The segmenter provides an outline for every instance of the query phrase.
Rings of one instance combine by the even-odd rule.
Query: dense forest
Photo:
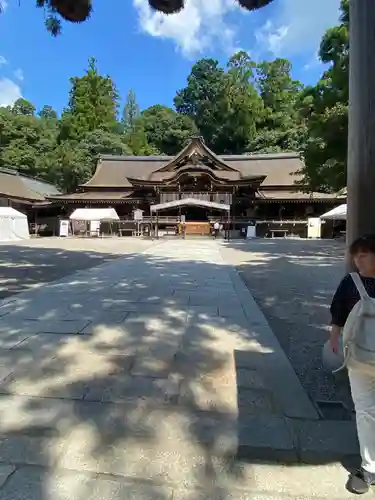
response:
[[[67,105],[60,116],[47,104],[37,111],[32,103],[24,99],[17,100],[12,107],[0,108],[0,166],[15,169],[22,173],[48,180],[69,191],[73,190],[92,175],[99,154],[151,155],[160,154],[174,155],[182,148],[190,136],[199,134],[204,137],[206,144],[218,154],[247,154],[261,152],[300,152],[305,162],[304,175],[305,181],[311,189],[329,192],[341,189],[346,184],[346,165],[348,105],[348,1],[342,0],[341,24],[328,30],[322,39],[319,55],[327,68],[316,85],[307,87],[292,78],[290,61],[282,59],[254,63],[246,52],[239,52],[233,55],[224,68],[214,59],[201,59],[193,65],[185,87],[177,91],[174,100],[174,109],[157,104],[143,110],[139,109],[134,92],[130,89],[123,110],[119,106],[120,96],[112,79],[99,73],[95,59],[90,59],[84,76],[70,78],[71,86]]]

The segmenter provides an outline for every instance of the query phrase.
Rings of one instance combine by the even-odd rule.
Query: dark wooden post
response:
[[[347,241],[348,245],[360,235],[368,233],[375,233],[375,0],[350,0],[350,54],[349,77],[349,125],[347,186],[348,190],[347,211]],[[349,256],[347,256],[347,266],[349,270],[352,266]]]

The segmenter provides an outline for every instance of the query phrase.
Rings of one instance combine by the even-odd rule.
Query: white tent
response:
[[[83,221],[106,221],[119,220],[119,216],[114,208],[77,208],[70,216],[70,220]]]
[[[347,207],[346,203],[341,205],[320,216],[321,219],[338,220],[346,220]]]
[[[22,240],[30,238],[27,216],[11,207],[0,207],[0,241],[15,241]]]

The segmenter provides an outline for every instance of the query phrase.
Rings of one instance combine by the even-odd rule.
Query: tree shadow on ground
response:
[[[224,246],[223,255],[235,266],[266,317],[279,342],[292,364],[303,386],[313,401],[343,401],[352,410],[352,403],[347,382],[341,378],[337,379],[322,366],[321,357],[322,346],[328,337],[328,327],[330,320],[329,307],[334,293],[345,272],[344,263],[344,243],[333,240],[292,240],[276,239],[268,240],[234,241]]]
[[[120,254],[102,253],[91,251],[78,251],[62,249],[52,249],[22,245],[0,244],[0,300],[34,287],[60,279],[79,270],[83,270],[120,257]]]
[[[256,327],[251,327],[237,308],[238,302],[226,265],[192,259],[174,261],[156,254],[126,255],[114,265],[105,264],[3,302],[0,306],[0,392],[0,461],[18,466],[0,491],[0,500],[21,498],[22,491],[27,491],[29,500],[102,498],[119,499],[133,491],[134,497],[166,500],[171,498],[198,499],[232,498],[234,491],[257,483],[252,467],[236,458],[238,441],[238,403],[236,391],[237,379],[234,350],[244,350],[249,358],[262,355],[267,365],[267,347]]]

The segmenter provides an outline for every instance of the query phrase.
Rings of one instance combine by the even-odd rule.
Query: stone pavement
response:
[[[322,368],[321,355],[322,344],[327,340],[330,317],[329,306],[337,286],[345,272],[344,265],[345,243],[331,240],[275,239],[235,240],[223,246],[222,251],[224,259],[235,266],[266,317],[273,331],[296,372],[302,385],[313,401],[343,401],[350,407],[352,403],[351,398],[347,396],[346,386],[336,382],[338,379]]]
[[[219,251],[221,243],[209,240],[160,242],[138,255],[130,255],[3,301],[0,307],[0,500],[81,500],[85,499],[190,500],[248,499],[259,500],[327,498],[343,499],[350,496],[344,488],[347,472],[338,462],[352,457],[358,452],[353,422],[321,422],[258,307],[234,269],[223,261]]]

